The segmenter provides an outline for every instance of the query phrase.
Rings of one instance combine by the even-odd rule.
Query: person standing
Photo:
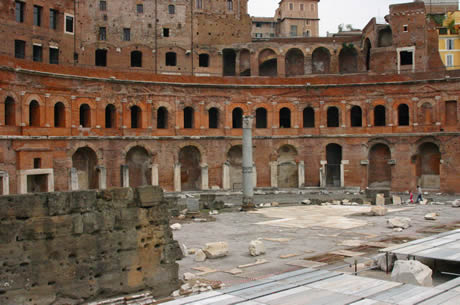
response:
[[[417,203],[422,202],[423,200],[422,194],[422,190],[420,186],[418,184],[417,189],[418,196],[417,194],[416,204]]]

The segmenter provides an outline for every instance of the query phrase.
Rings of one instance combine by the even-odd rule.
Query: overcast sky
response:
[[[361,29],[369,22],[372,17],[376,17],[383,22],[383,17],[389,13],[389,5],[391,4],[412,2],[412,0],[320,0],[319,5],[320,31],[320,36],[325,36],[327,31],[332,32],[337,32],[338,24],[351,24],[355,28]],[[273,17],[276,9],[280,0],[249,0],[249,13],[251,16],[264,17]]]

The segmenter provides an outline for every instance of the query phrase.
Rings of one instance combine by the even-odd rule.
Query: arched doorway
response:
[[[243,179],[242,174],[242,145],[237,145],[231,147],[227,154],[227,159],[229,163],[230,188],[234,190],[238,190],[242,189],[242,183]]]
[[[251,66],[250,57],[251,59],[250,51],[246,49],[244,49],[240,51],[240,76],[251,76]]]
[[[243,127],[243,111],[241,108],[237,107],[238,108],[233,109],[232,114],[232,128],[238,128],[238,129]]]
[[[341,174],[342,152],[342,147],[337,144],[329,144],[326,148],[326,158],[327,162],[326,171],[326,185],[334,187],[340,187],[342,183],[341,178]]]
[[[330,54],[329,50],[323,47],[318,47],[320,48],[315,49],[313,53],[312,54],[312,73],[315,74],[325,74],[329,73],[330,69]]]
[[[224,49],[222,54],[223,66],[223,75],[226,76],[235,76],[236,72],[236,54],[235,50],[231,49]]]
[[[341,49],[339,56],[339,71],[344,74],[347,73],[356,73],[358,70],[358,54],[355,48],[351,46],[348,46]]]
[[[300,49],[294,48],[295,49],[290,49],[286,54],[285,58],[285,62],[286,76],[291,76],[304,75],[305,73],[305,69],[304,65],[305,65],[304,55]]]
[[[429,142],[420,145],[418,150],[417,167],[417,182],[422,188],[431,189],[440,189],[440,166],[441,154],[439,148],[436,144]]]
[[[262,76],[269,76],[273,77],[277,76],[277,56],[276,54],[273,50],[269,49],[264,49],[259,55],[259,75]]]
[[[65,107],[63,103],[61,102],[57,102],[54,107],[54,126],[57,127],[65,127]]]
[[[298,169],[296,161],[297,155],[297,150],[293,146],[289,145],[282,145],[278,151],[277,168],[278,188],[298,188]]]
[[[388,146],[384,144],[380,143],[374,145],[369,151],[368,184],[369,188],[391,188],[391,165],[388,163],[391,159],[391,152]]]
[[[78,187],[80,190],[91,189],[98,189],[98,182],[97,161],[97,156],[95,152],[91,148],[87,147],[82,147],[75,152],[72,157],[72,167],[77,170],[78,183]]]
[[[144,185],[152,185],[151,180],[152,176],[151,167],[152,159],[150,155],[147,150],[143,147],[139,146],[135,146],[129,150],[126,156],[126,163],[129,169],[129,183],[130,187],[136,187]]]
[[[186,146],[181,149],[179,153],[179,162],[181,165],[181,187],[182,191],[186,191],[199,190],[201,183],[201,165],[200,167],[201,159],[201,155],[199,150],[194,146]]]
[[[14,126],[16,123],[16,119],[15,102],[13,98],[9,97],[8,96],[5,100],[4,120],[6,126]]]

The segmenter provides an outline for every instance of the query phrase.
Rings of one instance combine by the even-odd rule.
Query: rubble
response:
[[[376,205],[379,206],[384,206],[385,204],[385,199],[384,194],[377,194],[376,197]]]
[[[195,256],[194,260],[197,262],[203,262],[205,261],[207,257],[203,250],[200,249],[195,252]]]
[[[406,217],[395,217],[387,220],[387,226],[390,228],[397,228],[406,229],[410,227],[411,225],[411,219]]]
[[[396,260],[391,276],[392,280],[397,282],[416,285],[428,287],[432,287],[432,271],[430,268],[416,260]]]
[[[370,215],[371,216],[385,216],[387,212],[387,208],[386,208],[383,206],[374,206],[371,208]]]
[[[379,269],[385,272],[390,271],[393,269],[394,263],[396,259],[396,256],[392,255],[388,255],[388,263],[387,260],[387,255],[385,254],[380,254],[376,256],[373,259],[374,264],[379,267]],[[387,268],[388,265],[388,270]]]
[[[459,206],[460,208],[460,199],[458,199],[452,202],[452,207],[458,208]]]
[[[308,199],[304,200],[302,202],[303,205],[308,205],[312,204],[312,201]]]
[[[424,218],[426,220],[437,220],[437,217],[440,215],[437,213],[429,213],[425,215]]]
[[[184,281],[189,281],[196,278],[196,275],[192,273],[184,273],[183,276]]]
[[[175,231],[177,230],[181,230],[182,226],[182,225],[178,223],[175,223],[171,225],[170,228]]]
[[[249,247],[249,252],[251,256],[259,256],[263,254],[265,254],[265,248],[264,243],[260,240],[254,240],[250,242]]]
[[[392,201],[393,205],[401,205],[402,203],[401,197],[399,196],[394,196],[396,195],[392,196]]]
[[[206,243],[205,247],[201,250],[206,254],[206,258],[213,259],[223,257],[227,255],[228,255],[228,243],[224,242],[216,242],[212,243]]]

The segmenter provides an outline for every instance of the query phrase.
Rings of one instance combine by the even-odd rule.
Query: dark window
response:
[[[412,65],[413,63],[413,52],[411,51],[401,51],[400,54],[400,61],[401,65]]]
[[[327,127],[339,127],[339,111],[337,107],[329,107],[327,111]]]
[[[358,106],[353,106],[350,112],[350,116],[351,126],[354,127],[362,127],[362,111],[360,107]]]
[[[114,105],[112,104],[110,104],[106,106],[105,111],[105,128],[115,128],[116,126],[115,121],[116,123],[116,109]]]
[[[176,66],[177,64],[177,62],[176,53],[172,52],[168,52],[167,51],[165,60],[166,62],[166,66]]]
[[[74,17],[72,16],[65,16],[65,32],[69,33],[73,33],[74,31]]]
[[[142,14],[144,10],[143,5],[144,4],[137,4],[136,9],[137,7],[137,13],[141,14],[141,12]]]
[[[166,108],[164,107],[160,107],[157,111],[157,128],[160,129],[165,129],[167,128],[168,116],[168,112]]]
[[[25,41],[19,40],[15,40],[15,57],[20,59],[24,59],[25,57],[25,45],[26,45]]]
[[[107,2],[104,0],[100,0],[99,5],[100,11],[106,11],[107,9]]]
[[[41,158],[34,158],[33,161],[33,165],[34,169],[38,169],[41,168]]]
[[[315,115],[314,110],[312,107],[308,107],[303,110],[303,127],[306,128],[314,128],[315,126]]]
[[[242,128],[243,120],[243,110],[240,108],[235,108],[232,112],[232,128]]]
[[[202,67],[209,67],[209,55],[207,54],[200,54],[199,57],[199,66]]]
[[[33,61],[40,62],[42,62],[43,58],[42,57],[42,46],[37,45],[33,45]]]
[[[258,108],[256,111],[256,128],[263,128],[261,129],[267,128],[267,110],[264,108]]]
[[[280,128],[291,128],[291,112],[289,108],[282,108],[280,111],[279,116],[280,124]]]
[[[80,107],[80,126],[87,128],[91,126],[90,108],[88,104],[82,104]]]
[[[173,5],[168,5],[168,13],[171,14],[175,14],[175,6]]]
[[[29,125],[32,126],[39,126],[40,124],[40,111],[39,104],[37,101],[33,100],[29,105]]]
[[[54,9],[50,9],[50,14],[49,18],[50,26],[49,24],[50,29],[57,29],[57,21],[58,11]]]
[[[142,52],[138,51],[132,51],[131,54],[131,67],[142,67]]]
[[[409,126],[409,108],[406,104],[402,104],[398,106],[398,118],[399,126]]]
[[[131,28],[124,28],[123,31],[123,41],[129,41],[131,40],[130,29]]]
[[[16,1],[16,12],[15,10],[16,16],[16,22],[23,23],[24,21],[24,12],[25,4],[24,2]]]
[[[191,107],[186,107],[184,110],[184,128],[188,129],[193,128],[194,124],[194,109]]]
[[[41,26],[41,19],[42,7],[34,5],[33,8],[33,25],[37,26]]]
[[[374,108],[374,125],[377,126],[386,126],[386,111],[385,106],[379,105]]]
[[[163,37],[169,37],[170,36],[170,32],[169,28],[163,28]]]
[[[99,40],[101,41],[105,41],[107,38],[106,27],[100,27],[99,30]]]
[[[142,117],[142,113],[141,109],[137,106],[132,106],[130,110],[131,110],[131,128],[141,128]]]
[[[210,108],[208,112],[209,120],[209,128],[215,129],[218,128],[219,116],[219,110],[216,108]]]
[[[57,48],[50,48],[49,51],[49,63],[52,64],[59,64],[59,49]]]
[[[196,0],[196,8],[198,9],[202,9],[202,0]]]
[[[15,115],[15,104],[14,100],[10,97],[7,97],[5,101],[5,113],[4,111],[5,119],[5,125],[9,126],[13,126],[16,124]]]
[[[107,50],[103,49],[97,49],[95,52],[95,65],[98,66],[103,66],[103,67],[107,66]]]
[[[256,25],[256,27],[262,27],[262,24],[259,22],[257,22]]]
[[[233,0],[227,0],[227,9],[230,11],[234,10],[233,9]]]
[[[61,102],[59,102],[55,104],[54,109],[54,126],[57,127],[65,127],[65,107],[63,103]]]
[[[448,29],[446,28],[440,28],[439,30],[439,34],[442,35],[447,35],[448,33]]]

